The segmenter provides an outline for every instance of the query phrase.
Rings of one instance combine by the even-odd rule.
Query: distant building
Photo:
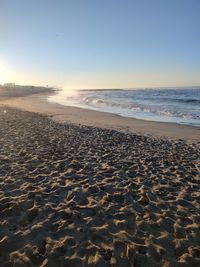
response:
[[[15,87],[16,86],[15,83],[5,83],[4,86],[7,87]]]

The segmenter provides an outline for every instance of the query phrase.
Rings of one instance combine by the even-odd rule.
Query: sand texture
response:
[[[90,266],[107,267],[141,267],[150,266],[155,267],[200,266],[200,190],[199,163],[200,147],[198,142],[187,143],[182,140],[171,140],[124,133],[93,127],[70,124],[60,124],[43,115],[13,109],[0,107],[0,267],[14,267],[28,266],[53,267],[59,266],[68,267]]]

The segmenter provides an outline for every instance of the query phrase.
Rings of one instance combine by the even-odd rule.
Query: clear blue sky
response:
[[[200,85],[200,0],[62,0],[0,0],[0,83],[13,82],[24,84],[45,84],[61,86],[67,88],[124,88],[150,86],[169,86]]]

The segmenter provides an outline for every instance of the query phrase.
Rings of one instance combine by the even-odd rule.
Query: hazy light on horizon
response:
[[[49,74],[45,73],[43,74],[39,73],[35,75],[27,73],[19,74],[1,65],[0,66],[0,73],[4,73],[4,78],[0,76],[0,85],[9,82],[13,82],[17,84],[25,85],[30,84],[41,86],[51,86],[61,88],[65,90],[80,89],[101,89],[106,88],[110,89],[125,88],[123,89],[130,88],[157,87],[199,86],[200,84],[198,73],[192,72],[193,73],[185,72],[167,72],[163,73],[158,71],[145,73],[141,72],[129,73],[102,73],[104,74],[97,73],[92,75],[88,73],[89,74],[75,75],[66,75],[61,78],[61,75]]]
[[[49,0],[41,1],[37,0],[29,2],[22,0],[0,1],[0,14],[1,18],[0,31],[1,35],[0,50],[0,83],[13,82],[20,84],[28,84],[56,86],[69,89],[116,88],[156,87],[179,86],[191,86],[200,85],[200,2],[193,0],[170,0],[165,2],[157,0],[147,1],[149,0],[104,1],[79,0],[73,1],[64,0],[56,1]]]

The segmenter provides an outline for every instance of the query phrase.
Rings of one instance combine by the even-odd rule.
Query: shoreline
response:
[[[188,142],[198,142],[200,135],[200,127],[177,124],[177,123],[160,122],[150,121],[140,119],[125,117],[115,114],[76,107],[70,106],[65,106],[60,104],[48,102],[47,97],[52,95],[52,93],[43,93],[39,94],[24,96],[2,99],[0,99],[0,106],[6,106],[47,115],[56,121],[63,123],[71,123],[97,127],[105,129],[111,129],[124,132],[143,135],[147,136],[160,137],[170,139],[182,139]]]

